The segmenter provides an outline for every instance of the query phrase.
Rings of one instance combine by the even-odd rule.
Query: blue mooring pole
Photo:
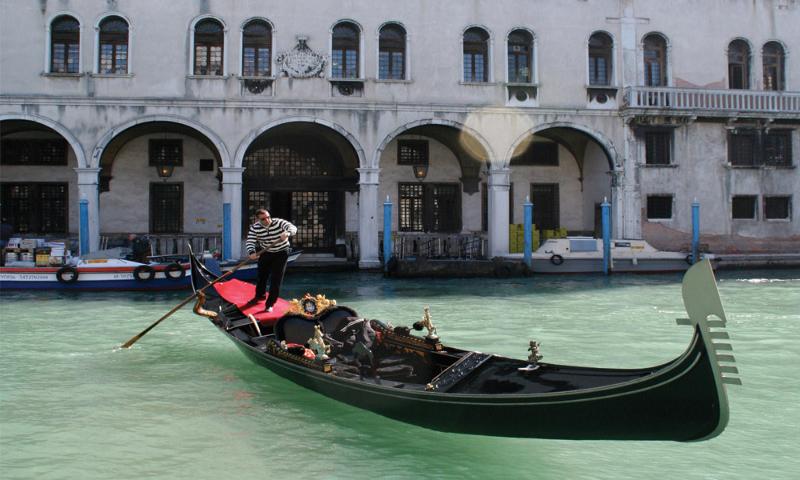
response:
[[[88,212],[89,202],[86,198],[79,201],[79,246],[80,254],[83,255],[90,253],[89,232],[89,217]]]
[[[692,204],[692,264],[699,262],[699,245],[700,223],[700,205],[696,198]]]
[[[384,216],[383,239],[383,249],[384,271],[388,271],[388,264],[392,254],[392,239],[391,235],[392,219],[392,204],[389,199],[388,194],[384,206]]]
[[[530,197],[526,197],[526,201],[523,206],[524,208],[524,261],[529,269],[532,267],[532,235],[533,213],[533,205],[530,201]]]
[[[231,203],[223,203],[223,234],[222,241],[223,247],[222,258],[226,260],[231,258],[232,254],[232,234]]]
[[[605,197],[603,203],[601,204],[602,222],[603,248],[603,273],[608,276],[610,261],[610,205]]]

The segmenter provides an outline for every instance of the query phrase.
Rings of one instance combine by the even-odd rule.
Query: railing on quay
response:
[[[433,259],[485,259],[488,249],[486,235],[481,233],[453,234],[403,232],[392,232],[392,255],[398,259],[420,258]],[[383,246],[383,232],[379,234],[379,255],[382,262],[384,257]]]

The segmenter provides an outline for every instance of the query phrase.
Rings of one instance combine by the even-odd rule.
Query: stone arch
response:
[[[343,136],[351,146],[357,154],[359,167],[362,168],[366,166],[366,158],[363,149],[357,139],[351,133],[341,126],[333,122],[315,117],[305,116],[296,116],[292,117],[288,117],[273,121],[253,130],[241,141],[234,157],[232,166],[237,167],[241,167],[245,156],[249,147],[259,136],[273,128],[282,125],[292,123],[309,123],[321,125],[331,129]]]
[[[88,168],[89,166],[82,146],[76,137],[63,125],[57,122],[41,116],[26,114],[8,113],[10,114],[0,114],[0,122],[8,120],[23,120],[38,123],[47,126],[59,134],[68,142],[76,157],[78,168]]]
[[[221,166],[226,167],[230,166],[230,159],[227,148],[219,136],[204,126],[196,122],[179,116],[171,115],[149,115],[151,116],[140,117],[114,127],[104,134],[98,142],[93,151],[91,159],[91,166],[96,168],[100,166],[100,160],[107,146],[120,134],[130,128],[147,123],[158,122],[175,123],[183,125],[193,129],[207,138],[213,145],[216,149],[219,156]]]
[[[622,162],[612,142],[606,137],[598,131],[582,125],[569,122],[552,122],[539,125],[528,130],[522,134],[513,142],[504,158],[510,160],[516,150],[528,137],[552,128],[566,128],[576,130],[587,135],[601,147],[606,155],[609,165],[610,170],[616,172],[622,170]]]
[[[493,165],[495,157],[492,148],[483,136],[476,130],[461,123],[455,121],[444,119],[428,118],[430,119],[422,119],[413,121],[400,126],[384,137],[377,149],[373,157],[371,167],[374,168],[379,168],[381,155],[389,143],[402,133],[413,128],[428,125],[434,125],[449,126],[467,133],[484,149],[487,158],[485,158],[487,166]]]

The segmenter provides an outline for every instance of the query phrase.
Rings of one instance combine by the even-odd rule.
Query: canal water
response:
[[[188,293],[0,293],[0,477],[4,479],[251,479],[366,478],[639,479],[795,479],[800,471],[797,449],[800,444],[800,270],[722,272],[719,287],[729,320],[728,328],[744,386],[728,386],[731,414],[728,429],[718,438],[699,443],[580,441],[495,438],[442,433],[404,424],[330,400],[290,383],[253,364],[205,320],[184,309],[153,330],[128,351],[117,347],[178,303]],[[657,365],[681,354],[693,334],[689,327],[676,325],[674,319],[684,316],[679,275],[456,280],[386,280],[375,274],[289,274],[284,290],[285,297],[321,292],[363,315],[408,325],[421,318],[422,307],[428,304],[442,340],[455,346],[525,358],[529,338],[541,341],[545,362],[629,368]]]

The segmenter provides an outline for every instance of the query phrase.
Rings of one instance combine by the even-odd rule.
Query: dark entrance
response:
[[[559,199],[558,184],[541,184],[535,183],[531,185],[531,193],[530,198],[534,205],[534,222],[540,230],[553,230],[559,228]]]
[[[311,252],[334,253],[336,240],[344,236],[345,222],[344,192],[358,188],[354,175],[346,175],[341,156],[337,148],[322,138],[282,135],[278,138],[268,138],[258,141],[249,149],[244,160],[245,171],[243,181],[244,232],[245,236],[258,208],[267,208],[273,216],[289,220],[299,228],[292,242],[294,247]]]

